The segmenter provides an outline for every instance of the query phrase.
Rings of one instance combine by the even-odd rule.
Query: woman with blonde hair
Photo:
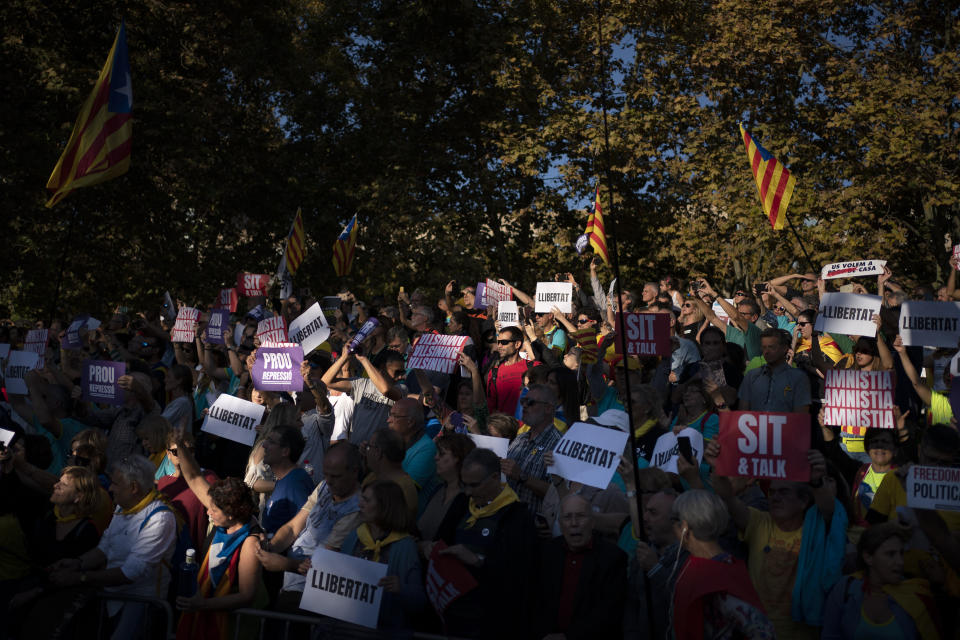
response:
[[[171,425],[167,419],[158,415],[145,417],[137,427],[136,432],[146,455],[156,468],[155,480],[175,472],[174,468],[167,458],[166,453],[167,444],[172,430]]]

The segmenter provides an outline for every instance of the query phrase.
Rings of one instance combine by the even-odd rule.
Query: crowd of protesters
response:
[[[725,297],[704,277],[665,277],[614,296],[606,293],[593,260],[583,288],[567,273],[574,288],[573,312],[535,313],[532,296],[502,280],[520,306],[520,327],[498,325],[495,306],[483,307],[474,287],[450,282],[443,291],[401,290],[395,300],[340,292],[340,307],[330,310],[331,336],[302,362],[303,392],[258,391],[250,374],[259,345],[257,321],[274,314],[291,321],[316,301],[308,296],[242,299],[220,346],[205,339],[209,308],[202,306],[195,342],[173,342],[171,315],[120,309],[97,329],[80,331],[81,349],[63,348],[66,320],[0,327],[0,343],[21,350],[28,329],[49,329],[43,366],[26,374],[26,395],[4,390],[0,427],[12,435],[0,452],[0,638],[53,637],[150,637],[149,607],[133,599],[109,600],[111,594],[167,600],[176,612],[178,638],[234,637],[232,609],[251,608],[316,618],[289,630],[294,637],[345,637],[361,628],[299,608],[315,550],[326,549],[388,565],[376,633],[383,637],[407,637],[418,631],[468,638],[936,638],[956,635],[960,576],[960,519],[956,512],[908,509],[904,484],[910,465],[955,466],[960,460],[955,410],[960,409],[960,388],[951,390],[950,362],[958,350],[904,346],[898,334],[900,306],[907,300],[960,300],[953,258],[947,283],[937,290],[888,269],[877,278],[823,281],[814,273],[770,275]],[[719,415],[744,410],[810,414],[809,483],[718,475]],[[826,372],[839,368],[894,372],[896,428],[866,429],[824,423],[821,402]],[[556,445],[575,421],[633,434],[609,487],[599,489],[550,474]],[[815,327],[820,298],[837,287],[883,297],[875,337],[819,333]],[[672,357],[621,356],[615,346],[619,310],[667,314]],[[266,407],[253,447],[201,431],[205,414],[223,393]],[[125,403],[114,407],[81,401],[80,364],[83,359],[126,362]],[[426,596],[426,569],[434,553],[449,556],[464,566],[477,584],[438,614]],[[431,332],[471,336],[453,374],[407,369],[406,362],[420,337]],[[685,429],[698,430],[705,442],[700,462],[680,454],[673,474],[650,464],[659,438]],[[200,567],[194,596],[181,595],[176,568],[190,547]],[[506,458],[476,444],[473,434],[509,439]],[[344,347],[371,316],[380,324],[356,350]],[[105,599],[106,622],[95,618]]]

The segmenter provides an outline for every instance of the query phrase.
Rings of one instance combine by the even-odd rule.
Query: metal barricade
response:
[[[110,634],[105,627],[107,616],[107,601],[117,601],[127,603],[137,603],[145,605],[146,609],[145,614],[139,625],[141,632],[137,637],[142,639],[159,638],[166,640],[175,640],[176,630],[173,611],[167,601],[155,598],[111,592],[99,591],[96,596],[96,603],[98,608],[97,619],[97,631],[96,638],[103,640],[110,638]],[[155,626],[161,621],[163,625],[162,631]]]
[[[256,637],[260,640],[265,640],[265,621],[272,620],[283,625],[283,635],[271,635],[269,640],[288,640],[291,624],[304,624],[312,628],[326,619],[315,616],[284,613],[258,609],[239,609],[234,611],[234,629],[233,640],[239,640],[242,627],[241,618],[257,618],[258,633]],[[463,640],[455,637],[416,632],[412,636],[413,640]],[[365,635],[356,637],[363,637],[372,638],[377,637],[375,630],[369,630]],[[338,634],[338,638],[343,636]]]

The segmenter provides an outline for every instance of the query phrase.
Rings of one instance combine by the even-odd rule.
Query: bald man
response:
[[[396,433],[403,439],[405,452],[402,468],[417,484],[422,489],[434,477],[436,469],[435,458],[437,450],[433,440],[424,432],[425,420],[423,408],[418,401],[412,398],[405,398],[396,402],[391,408],[387,418],[388,428]]]
[[[540,585],[537,593],[536,632],[534,637],[546,640],[571,640],[579,638],[613,638],[622,636],[622,623],[627,581],[627,557],[617,546],[594,535],[594,519],[590,503],[579,495],[569,494],[561,501],[559,520],[562,536],[554,538],[543,546],[539,571]]]

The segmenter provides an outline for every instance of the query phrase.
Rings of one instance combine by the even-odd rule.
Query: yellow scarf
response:
[[[158,469],[162,463],[166,455],[166,451],[161,451],[156,453],[149,456],[149,460],[154,464],[155,469]]]
[[[635,438],[639,438],[644,436],[647,433],[658,423],[657,419],[651,418],[644,423],[636,429],[634,434]]]
[[[939,632],[929,612],[929,606],[933,599],[928,581],[923,579],[906,579],[897,584],[883,586],[881,590],[892,599],[910,615],[922,640],[940,640]],[[864,574],[861,570],[852,575],[864,581]]]
[[[372,561],[379,562],[381,550],[394,542],[410,536],[410,534],[393,531],[385,538],[381,540],[374,540],[367,523],[363,523],[358,527],[357,532],[358,541],[363,545],[365,551],[372,551]]]
[[[474,498],[470,499],[468,505],[470,515],[467,519],[466,523],[468,528],[473,526],[479,519],[490,516],[498,512],[502,508],[508,505],[519,501],[519,498],[509,485],[504,485],[503,489],[492,502],[482,507],[477,507]]]
[[[74,513],[70,515],[65,516],[60,513],[60,509],[59,505],[54,505],[54,514],[57,522],[60,523],[70,522],[81,518],[81,515],[78,513]]]
[[[159,498],[159,493],[156,489],[152,489],[143,499],[134,506],[128,509],[121,510],[121,515],[130,515],[135,514],[141,511],[150,503]]]

